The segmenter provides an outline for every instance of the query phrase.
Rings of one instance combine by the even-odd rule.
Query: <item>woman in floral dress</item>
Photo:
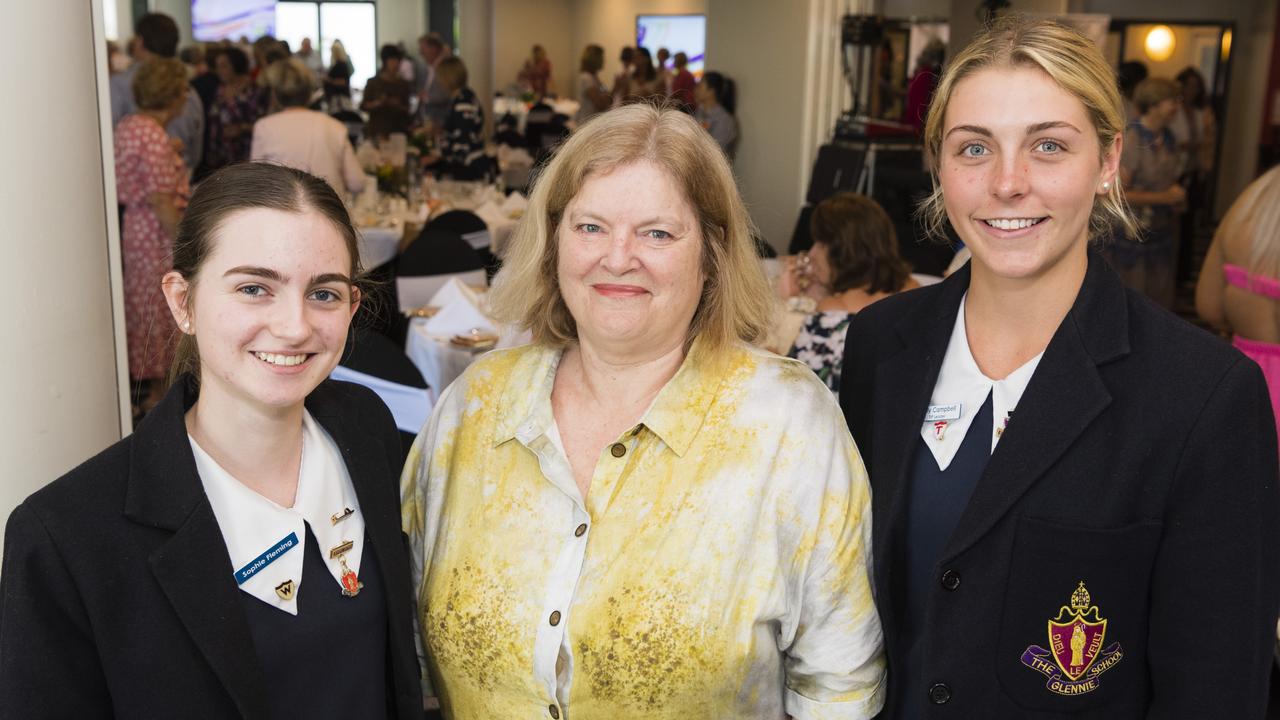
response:
[[[220,82],[216,99],[207,110],[207,120],[209,141],[206,147],[204,165],[211,170],[220,168],[232,163],[247,161],[250,157],[253,126],[267,111],[267,92],[255,84],[249,74],[249,61],[247,55],[236,47],[222,49],[215,57],[214,66]]]
[[[118,200],[125,208],[122,230],[126,326],[130,380],[137,386],[146,386],[140,405],[142,410],[150,409],[162,394],[164,377],[171,360],[174,338],[159,280],[170,268],[173,237],[189,192],[187,169],[175,141],[168,137],[163,127],[183,108],[188,90],[185,70],[181,62],[173,59],[152,59],[138,69],[133,88],[138,111],[124,118],[115,129],[114,146]]]

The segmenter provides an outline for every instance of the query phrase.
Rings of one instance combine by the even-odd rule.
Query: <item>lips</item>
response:
[[[643,287],[632,285],[599,283],[591,286],[596,292],[604,296],[619,298],[637,297],[648,294],[648,291]]]

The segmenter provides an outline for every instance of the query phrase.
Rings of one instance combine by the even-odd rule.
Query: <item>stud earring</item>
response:
[[[190,331],[191,325],[190,321],[188,320],[187,320],[183,322],[183,326],[182,326],[185,331]]]
[[[1109,191],[1111,187],[1111,183],[1108,181],[1104,181],[1102,185],[1102,188],[1104,192],[1109,192]]]

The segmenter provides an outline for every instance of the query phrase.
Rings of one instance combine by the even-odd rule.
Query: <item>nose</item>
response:
[[[288,343],[296,345],[307,339],[311,332],[311,325],[308,319],[308,311],[305,298],[282,297],[274,304],[270,329],[273,336]]]
[[[992,182],[992,194],[996,197],[1003,200],[1010,200],[1018,198],[1026,194],[1029,184],[1029,162],[1018,154],[1004,156],[995,166]]]
[[[602,267],[611,274],[615,276],[621,276],[634,269],[637,263],[636,254],[636,246],[637,240],[633,231],[629,229],[624,229],[617,234],[610,238],[607,249],[601,261]]]

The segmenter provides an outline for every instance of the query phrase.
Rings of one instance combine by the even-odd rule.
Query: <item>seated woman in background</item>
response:
[[[810,220],[810,230],[814,243],[809,251],[789,262],[779,284],[779,291],[788,301],[788,318],[791,326],[800,325],[786,355],[806,362],[833,392],[838,392],[846,331],[852,314],[889,295],[919,286],[910,274],[910,266],[899,256],[896,235],[887,213],[873,200],[859,193],[843,192],[829,197],[816,206]],[[802,287],[819,300],[792,304],[789,298],[801,296]]]
[[[365,177],[350,144],[346,127],[339,121],[324,113],[307,108],[316,86],[315,78],[301,59],[291,58],[271,64],[265,71],[266,82],[276,101],[283,109],[258,121],[253,128],[251,158],[256,161],[263,160],[289,166],[318,176],[325,180],[340,194],[344,191],[357,194],[364,188]]]
[[[694,118],[708,131],[728,157],[732,158],[735,152],[738,133],[737,123],[734,115],[736,104],[735,84],[732,80],[717,72],[707,72],[695,88],[694,94],[697,105]]]
[[[1231,206],[1215,233],[1198,280],[1196,292],[1196,310],[1202,318],[1217,328],[1234,333],[1233,344],[1262,368],[1269,390],[1273,409],[1280,408],[1280,260],[1280,167],[1275,167],[1251,183]]]
[[[423,164],[432,167],[438,172],[460,180],[474,180],[483,178],[492,168],[492,164],[485,152],[483,132],[484,126],[484,110],[480,101],[472,89],[467,86],[468,72],[462,58],[451,56],[440,61],[436,69],[437,77],[442,86],[450,95],[450,107],[443,126],[440,153],[423,157]]]
[[[446,716],[458,720],[541,717],[678,719],[693,718],[871,718],[884,703],[879,621],[869,586],[870,501],[863,466],[828,390],[801,364],[750,347],[769,319],[768,288],[731,170],[713,141],[683,112],[634,103],[601,115],[571,134],[536,179],[528,210],[510,242],[490,300],[495,315],[531,331],[534,344],[488,353],[445,390],[412,451],[402,479],[403,518],[413,559],[425,664]]]
[[[34,718],[144,717],[148,716],[422,718],[422,702],[413,644],[408,563],[398,524],[396,477],[402,459],[398,433],[390,412],[369,389],[326,379],[338,362],[361,297],[357,236],[344,205],[326,182],[296,170],[266,163],[240,163],[214,173],[197,187],[173,245],[173,270],[162,279],[168,314],[155,322],[182,329],[170,390],[134,433],[27,498],[7,520],[0,597],[0,705]]]

